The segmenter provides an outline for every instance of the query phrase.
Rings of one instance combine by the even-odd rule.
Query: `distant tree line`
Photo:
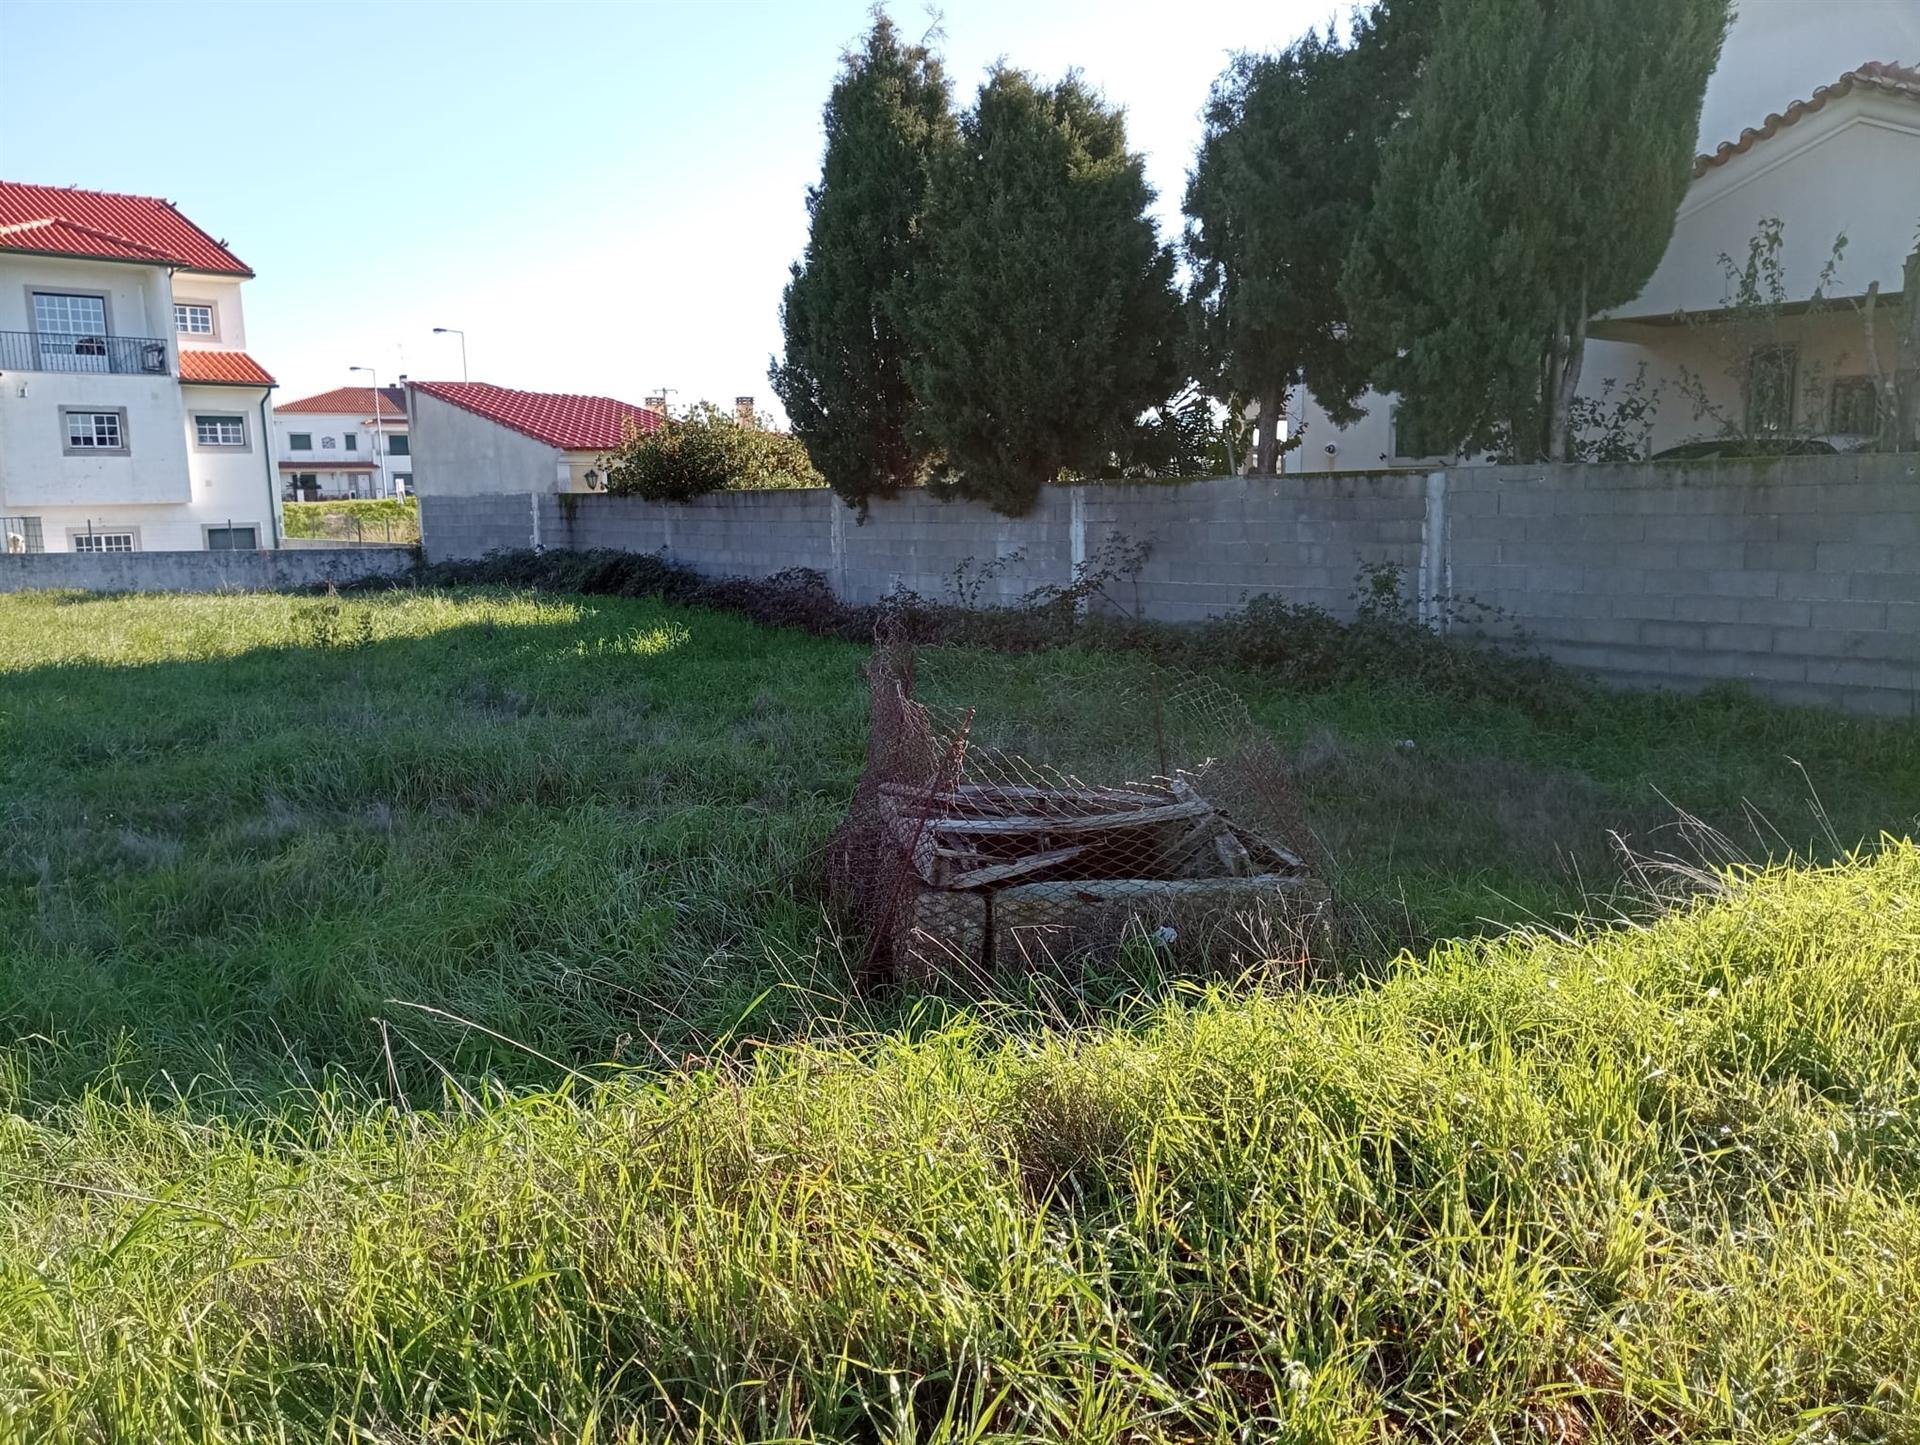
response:
[[[854,506],[926,482],[1019,515],[1048,481],[1077,477],[1190,474],[1245,463],[1242,418],[1254,421],[1251,470],[1270,475],[1280,466],[1287,395],[1303,385],[1336,422],[1352,421],[1368,388],[1395,392],[1436,450],[1495,450],[1526,459],[1569,456],[1588,319],[1638,293],[1664,252],[1687,181],[1702,97],[1729,24],[1729,0],[1372,0],[1344,25],[1309,34],[1277,54],[1238,54],[1214,86],[1186,192],[1179,255],[1157,232],[1141,155],[1128,149],[1124,116],[1074,74],[1050,84],[1001,64],[962,111],[931,45],[907,40],[882,10],[827,99],[822,176],[809,193],[810,236],[783,297],[784,352],[770,379],[817,470]]]

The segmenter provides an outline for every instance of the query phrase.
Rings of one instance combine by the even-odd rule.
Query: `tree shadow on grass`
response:
[[[437,1105],[448,1087],[549,1085],[582,1059],[648,1066],[711,1043],[754,1015],[809,1007],[795,980],[844,991],[847,972],[816,905],[794,892],[859,764],[854,648],[648,603],[599,598],[569,615],[511,623],[483,617],[408,636],[382,636],[378,601],[349,602],[338,618],[295,608],[284,639],[212,657],[123,665],[75,660],[7,672],[0,735],[0,1054],[0,1103],[51,1103],[106,1078],[137,1092],[191,1095],[204,1108],[241,1113],[327,1082]]]

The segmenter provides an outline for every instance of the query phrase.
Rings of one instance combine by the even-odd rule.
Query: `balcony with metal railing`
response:
[[[171,372],[171,352],[168,342],[159,338],[107,335],[87,335],[44,332],[0,331],[0,371],[165,375]]]

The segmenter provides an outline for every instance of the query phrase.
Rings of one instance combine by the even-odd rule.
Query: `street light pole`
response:
[[[351,366],[349,372],[366,372],[370,377],[373,402],[372,415],[374,430],[374,447],[380,479],[380,494],[383,499],[390,495],[390,490],[383,446],[383,433],[381,411],[382,397],[378,386],[375,368],[367,366]]]
[[[460,338],[460,347],[462,359],[462,379],[464,383],[469,380],[467,358],[466,338],[463,330],[456,328],[436,327],[432,329],[435,334],[454,334]]]

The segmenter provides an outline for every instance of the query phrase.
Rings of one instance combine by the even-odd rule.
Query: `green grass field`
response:
[[[1345,967],[1309,991],[1128,978],[1055,999],[931,1000],[851,989],[857,942],[837,935],[820,898],[821,846],[849,797],[864,751],[863,649],[648,602],[484,591],[353,597],[0,597],[0,1440],[1608,1440],[1920,1439],[1920,931],[1920,853],[1903,843],[1920,811],[1920,730],[1773,709],[1742,699],[1601,698],[1558,719],[1393,690],[1293,692],[1226,677],[1289,754],[1348,922]],[[929,656],[928,685],[979,707],[987,733],[1091,772],[1125,757],[1110,728],[1138,661],[1070,651]],[[1834,868],[1685,874],[1707,896],[1651,927],[1574,922],[1645,916],[1653,874],[1625,864],[1614,834],[1651,856],[1855,861]]]

